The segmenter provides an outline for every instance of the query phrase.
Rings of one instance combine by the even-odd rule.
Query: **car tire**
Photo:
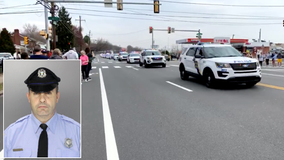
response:
[[[214,75],[212,71],[211,70],[207,70],[207,72],[206,70],[203,76],[203,77],[206,87],[210,88],[214,88],[216,85],[216,80]]]
[[[183,80],[187,80],[189,76],[185,70],[183,66],[182,66],[180,70],[180,78]]]
[[[250,88],[256,85],[258,83],[254,82],[250,82],[246,83],[246,85],[249,89]]]
[[[143,66],[143,62],[142,64],[139,60],[139,65],[142,66]]]
[[[163,64],[162,67],[165,68],[166,66],[166,64]]]
[[[145,62],[147,61],[144,61],[144,67],[147,68],[148,68],[149,65]]]

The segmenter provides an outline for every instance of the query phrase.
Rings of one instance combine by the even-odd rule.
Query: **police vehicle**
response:
[[[162,67],[166,67],[166,61],[165,57],[161,55],[161,53],[157,50],[143,50],[140,54],[140,59],[139,63],[141,67],[142,66],[144,65],[145,69],[146,68],[150,66],[157,65],[161,65]]]
[[[217,82],[245,83],[250,87],[261,81],[261,68],[257,59],[248,58],[243,56],[243,54],[238,51],[230,45],[222,44],[208,44],[200,43],[196,45],[192,45],[188,47],[184,48],[183,52],[180,57],[180,61],[179,70],[181,79],[184,80],[188,79],[189,76],[201,78],[203,79],[207,87],[211,88],[216,86]]]

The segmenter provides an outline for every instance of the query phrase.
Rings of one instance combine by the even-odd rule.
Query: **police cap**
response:
[[[59,81],[60,83],[60,78],[55,75],[52,71],[47,68],[43,67],[41,67],[37,69],[32,73],[30,75],[24,82],[28,87],[30,89],[34,92],[47,92],[53,90],[58,84]]]

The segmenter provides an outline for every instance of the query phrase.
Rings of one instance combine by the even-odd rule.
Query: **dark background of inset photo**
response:
[[[45,67],[49,69],[62,79],[59,83],[59,87],[60,97],[58,102],[56,105],[56,109],[57,113],[62,114],[73,119],[79,123],[80,123],[80,111],[81,103],[80,99],[81,81],[81,67],[80,60],[6,60],[4,63],[3,77],[4,79],[3,83],[4,119],[4,130],[11,124],[20,118],[29,114],[31,114],[31,107],[29,101],[28,103],[27,94],[28,90],[27,86],[24,82],[33,71],[40,67]]]

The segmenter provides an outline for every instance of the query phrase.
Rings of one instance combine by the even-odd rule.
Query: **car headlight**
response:
[[[219,68],[231,68],[231,65],[228,63],[217,63],[216,61],[216,66]]]

